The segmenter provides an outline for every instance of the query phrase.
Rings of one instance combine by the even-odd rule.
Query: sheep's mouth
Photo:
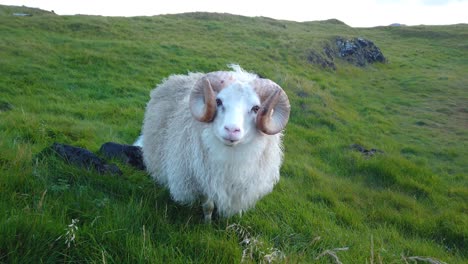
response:
[[[241,140],[237,140],[228,138],[223,138],[223,143],[226,145],[231,147],[237,145],[240,141]]]

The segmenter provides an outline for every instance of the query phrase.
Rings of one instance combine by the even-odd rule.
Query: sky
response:
[[[124,1],[118,0],[111,1],[105,0],[0,0],[0,4],[7,5],[22,5],[39,8],[50,11],[52,10],[59,15],[73,15],[78,14],[112,16],[150,16],[164,14],[171,14],[200,11],[209,12],[228,13],[247,16],[262,16],[276,19],[302,22],[332,19],[337,19],[353,27],[370,27],[386,25],[397,23],[408,25],[442,25],[462,23],[468,23],[468,0],[337,0],[282,0],[278,1],[272,0],[232,0],[228,1],[222,0],[131,0]]]

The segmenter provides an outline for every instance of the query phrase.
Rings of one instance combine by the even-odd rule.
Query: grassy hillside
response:
[[[90,16],[57,16],[52,13],[24,8],[0,6],[0,213],[0,262],[11,263],[62,262],[148,263],[225,263],[277,261],[291,263],[335,263],[333,253],[344,263],[411,263],[417,257],[449,263],[464,263],[468,262],[468,35],[468,25],[403,27],[351,28],[335,20],[303,23],[219,14],[198,13],[149,17],[117,18]],[[54,142],[61,142],[97,151],[103,142],[131,143],[139,134],[146,102],[153,87],[169,74],[226,69],[227,63],[237,63],[280,84],[288,94],[292,105],[291,119],[285,134],[285,161],[281,171],[281,179],[274,191],[243,216],[216,220],[211,226],[203,224],[201,209],[172,203],[168,192],[151,181],[148,175],[121,164],[124,176],[102,175],[70,165],[56,158],[36,154]],[[362,37],[372,40],[383,52],[389,62],[359,68],[336,58],[337,71],[327,70],[307,62],[307,56],[312,50],[319,51],[338,36],[346,38]],[[350,148],[353,143],[383,151],[369,158]],[[33,13],[31,17],[14,17],[13,12]]]

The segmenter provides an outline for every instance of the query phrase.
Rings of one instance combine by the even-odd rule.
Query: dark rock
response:
[[[136,146],[120,144],[112,142],[107,142],[102,145],[99,151],[105,158],[112,159],[116,158],[127,164],[128,164],[136,168],[141,170],[145,170],[145,166],[143,160],[142,151],[140,147]]]
[[[357,66],[363,67],[370,63],[379,62],[387,62],[384,56],[380,50],[372,41],[362,38],[346,39],[339,37],[336,40],[336,45],[338,50],[337,54],[340,57]]]
[[[122,175],[121,170],[114,164],[108,164],[93,153],[86,149],[59,143],[55,143],[49,148],[52,150],[59,156],[71,164],[86,168],[87,169],[94,169],[101,174],[109,173],[116,175]]]
[[[362,146],[358,144],[354,144],[350,146],[350,148],[363,154],[364,156],[369,157],[370,157],[378,153],[384,153],[383,151],[373,148],[369,150]]]
[[[337,37],[334,44],[326,43],[321,53],[312,49],[307,55],[307,62],[318,65],[325,69],[336,70],[335,58],[341,58],[356,66],[363,67],[369,64],[377,62],[386,62],[386,59],[380,50],[372,41],[361,38],[345,39],[341,37]]]

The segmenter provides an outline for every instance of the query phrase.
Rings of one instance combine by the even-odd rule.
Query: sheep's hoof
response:
[[[212,215],[214,208],[214,203],[211,199],[205,198],[204,201],[202,205],[204,215],[204,219],[205,223],[209,224],[211,223]]]

